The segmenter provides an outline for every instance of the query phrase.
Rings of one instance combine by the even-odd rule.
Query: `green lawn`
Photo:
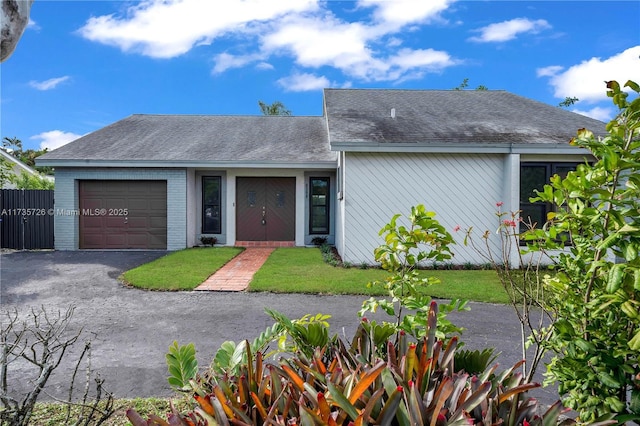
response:
[[[175,291],[182,290],[192,290],[200,284],[213,273],[242,251],[244,249],[232,247],[210,247],[206,248],[192,248],[174,252],[148,263],[128,271],[122,275],[122,280],[127,284],[135,287],[153,290]]]
[[[263,266],[256,274],[248,290],[255,292],[265,291],[285,293],[340,294],[385,295],[384,289],[378,286],[368,287],[367,283],[384,280],[388,273],[379,269],[340,268],[331,266],[324,262],[321,251],[316,248],[282,248],[275,250]],[[131,286],[153,290],[175,291],[184,290],[192,290],[243,249],[228,247],[214,247],[212,248],[195,248],[178,251],[126,272],[122,277],[123,281]],[[422,274],[439,278],[441,283],[424,289],[431,297],[448,299],[457,298],[484,302],[507,303],[507,295],[500,285],[494,271],[478,270],[424,270]]]
[[[378,280],[383,280],[389,274],[381,269],[337,268],[324,263],[320,250],[315,248],[282,248],[274,251],[262,268],[257,272],[249,287],[249,291],[264,291],[288,293],[385,295],[385,289],[378,287],[367,288],[367,283]],[[498,280],[496,273],[491,270],[426,270],[421,272],[427,276],[439,278],[441,283],[427,288],[425,292],[432,297],[449,299],[456,298],[486,302],[507,303],[508,299]]]

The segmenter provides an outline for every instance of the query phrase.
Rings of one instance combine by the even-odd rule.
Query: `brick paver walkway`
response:
[[[264,263],[269,256],[274,251],[274,247],[268,248],[247,248],[241,253],[230,261],[195,289],[199,291],[242,291],[247,288],[255,273]]]

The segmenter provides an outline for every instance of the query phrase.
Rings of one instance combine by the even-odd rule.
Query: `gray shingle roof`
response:
[[[365,150],[382,146],[387,150],[409,145],[425,149],[435,146],[448,150],[503,146],[543,147],[534,149],[540,152],[546,147],[566,146],[579,128],[587,128],[598,134],[604,134],[605,123],[590,118],[503,91],[407,90],[383,89],[324,89],[324,117],[283,116],[133,115],[78,139],[39,158],[38,164],[67,165],[90,162],[143,162],[219,164],[322,164],[336,161],[336,153],[330,150]]]
[[[135,114],[80,138],[41,157],[42,160],[152,161],[239,162],[288,162],[297,163],[335,161],[335,153],[329,151],[326,124],[324,117],[256,116],[231,116],[141,115]]]
[[[587,128],[599,134],[604,133],[605,124],[594,119],[503,91],[487,91],[363,89],[324,89],[325,112],[328,118],[329,138],[331,144],[350,143],[357,145],[405,143],[425,144],[567,144],[579,128]],[[391,108],[395,109],[395,118],[391,117]]]

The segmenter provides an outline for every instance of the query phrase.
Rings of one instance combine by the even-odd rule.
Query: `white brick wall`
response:
[[[58,213],[64,211],[70,211],[79,209],[78,194],[78,180],[167,180],[167,250],[173,250],[184,249],[187,245],[187,218],[186,214],[187,198],[186,186],[187,182],[187,174],[185,169],[96,169],[56,168],[55,175],[55,204],[56,214],[54,222],[55,234],[55,249],[60,250],[78,250],[79,231],[78,216],[72,215],[67,216]]]

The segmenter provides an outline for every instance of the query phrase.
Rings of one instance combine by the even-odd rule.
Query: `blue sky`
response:
[[[1,96],[1,137],[18,137],[26,148],[54,148],[135,113],[180,114],[260,114],[257,102],[281,101],[296,115],[322,115],[322,87],[371,88],[452,89],[469,77],[469,89],[480,85],[508,91],[555,106],[568,95],[581,100],[570,109],[606,121],[616,113],[605,95],[604,80],[640,80],[640,1],[516,1],[380,0],[324,1],[306,0],[151,0],[137,2],[35,0],[30,23],[13,55],[0,66]]]

